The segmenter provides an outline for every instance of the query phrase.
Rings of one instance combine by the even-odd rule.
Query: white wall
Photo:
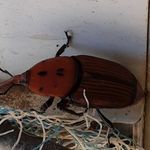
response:
[[[53,57],[58,49],[55,45],[59,44],[61,46],[66,40],[64,33],[64,30],[72,30],[73,34],[73,42],[71,47],[67,49],[64,55],[87,54],[105,58],[116,61],[125,66],[137,76],[144,88],[145,72],[146,40],[147,8],[148,0],[70,0],[4,0],[0,0],[0,67],[4,68],[15,74],[23,72],[39,61],[46,58]],[[141,103],[138,109],[129,108],[129,112],[125,109],[110,111],[110,116],[116,121],[116,111],[118,115],[117,118],[122,121],[124,115],[125,120],[132,121],[136,121],[141,113]],[[4,75],[0,74],[2,79],[9,78]],[[131,114],[128,116],[125,115],[127,113]]]

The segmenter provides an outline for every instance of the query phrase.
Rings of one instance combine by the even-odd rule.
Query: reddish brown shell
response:
[[[90,107],[103,108],[115,108],[124,107],[132,104],[143,97],[144,94],[142,89],[139,83],[133,74],[126,69],[126,68],[122,66],[117,63],[103,59],[90,56],[80,55],[82,56],[76,56],[74,57],[76,61],[78,61],[81,66],[81,73],[82,73],[80,86],[79,87],[72,95],[73,101],[81,106],[81,105],[86,107],[87,104],[83,96],[83,91],[85,88],[86,92],[86,95],[89,101],[90,105]]]
[[[90,103],[90,107],[99,108],[119,108],[127,106],[132,104],[143,97],[144,93],[139,83],[133,74],[124,67],[114,62],[107,60],[95,57],[83,55],[67,57],[58,57],[50,59],[45,60],[37,64],[30,69],[26,72],[27,76],[27,85],[30,90],[40,95],[49,96],[55,96],[64,97],[68,96],[72,97],[73,102],[82,106],[86,107],[87,104],[83,96],[83,90],[86,89],[86,95]]]
[[[27,81],[28,85],[27,85],[30,90],[40,95],[49,96],[55,96],[64,97],[68,95],[73,87],[77,79],[77,68],[76,64],[72,58],[70,57],[58,57],[56,58],[48,59],[41,62],[32,67],[31,69],[27,71]]]

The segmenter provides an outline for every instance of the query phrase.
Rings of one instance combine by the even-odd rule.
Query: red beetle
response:
[[[70,56],[72,57],[64,56],[60,56],[69,44],[71,37],[67,32],[65,32],[68,40],[58,51],[55,58],[52,58],[41,61],[25,72],[19,75],[13,76],[7,71],[2,69],[0,70],[12,76],[12,78],[0,84],[0,89],[7,89],[6,91],[0,94],[5,94],[13,85],[20,84],[25,86],[35,93],[45,96],[50,96],[50,99],[41,106],[41,111],[45,111],[52,103],[55,96],[59,97],[63,100],[57,105],[61,108],[67,111],[71,111],[65,107],[66,103],[70,103],[77,104],[86,108],[87,104],[83,96],[83,90],[86,89],[86,95],[89,101],[89,106],[93,108],[118,108],[125,107],[131,105],[143,97],[144,93],[139,83],[133,74],[124,67],[117,63],[107,60],[100,58],[84,55]]]

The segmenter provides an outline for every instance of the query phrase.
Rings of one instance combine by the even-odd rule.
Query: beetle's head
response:
[[[13,77],[13,83],[16,84],[24,85],[25,87],[26,83],[26,73],[22,73],[24,74],[17,75]]]

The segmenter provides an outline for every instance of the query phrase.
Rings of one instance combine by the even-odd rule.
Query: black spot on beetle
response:
[[[60,72],[64,72],[64,68],[58,68],[57,71]]]
[[[59,76],[63,76],[64,74],[59,72],[55,73]]]
[[[40,87],[39,90],[41,92],[45,89],[42,87]]]
[[[63,68],[59,68],[56,70],[56,74],[59,76],[64,76],[64,69]]]
[[[47,75],[49,73],[46,71],[41,71],[37,73],[39,76],[43,76],[42,77]]]

